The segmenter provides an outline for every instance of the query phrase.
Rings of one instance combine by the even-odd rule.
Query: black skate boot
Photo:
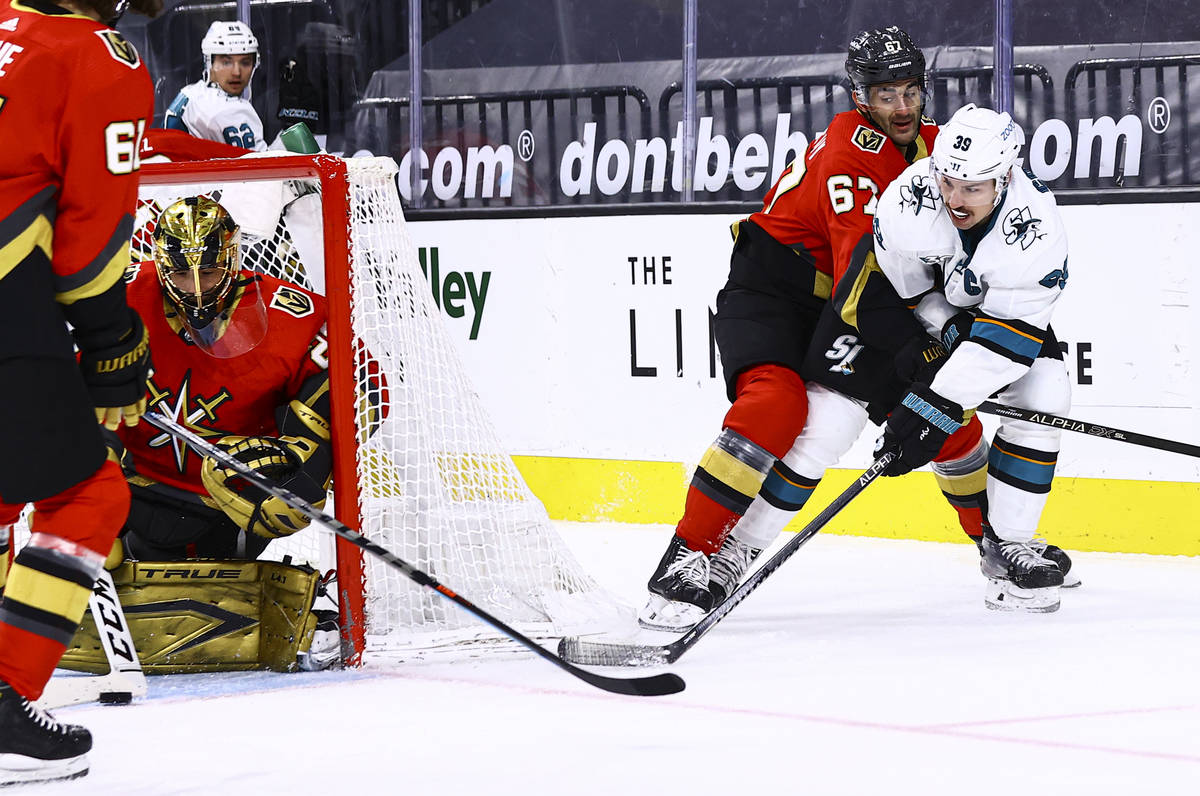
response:
[[[0,786],[56,780],[72,779],[84,776],[88,771],[87,753],[92,747],[92,737],[88,730],[82,726],[62,724],[19,694],[8,684],[0,681]]]
[[[1072,573],[1072,561],[1069,555],[1059,547],[1049,544],[1044,539],[1034,538],[1031,543],[1035,550],[1039,550],[1041,556],[1056,564],[1063,575],[1063,581],[1062,588],[1073,588],[1081,585],[1081,580],[1077,574]]]
[[[753,548],[737,539],[731,534],[726,539],[717,553],[710,557],[709,562],[710,571],[708,588],[713,597],[714,605],[721,603],[737,588],[750,565],[762,552],[761,548]]]
[[[641,626],[657,630],[680,631],[690,628],[711,610],[714,603],[713,596],[709,589],[709,559],[703,552],[690,550],[680,536],[674,536],[648,583],[649,599],[639,616]]]
[[[1052,612],[1058,610],[1060,603],[1059,590],[1063,583],[1063,574],[1056,564],[1041,555],[1038,546],[1032,542],[1016,542],[1003,540],[997,537],[990,527],[985,529],[981,570],[988,578],[988,586],[985,596],[985,604],[989,609],[1037,612]]]

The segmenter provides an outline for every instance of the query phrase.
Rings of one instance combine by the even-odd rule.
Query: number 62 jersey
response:
[[[1056,301],[1067,284],[1067,237],[1054,197],[1033,175],[1014,167],[1009,185],[991,216],[975,228],[961,232],[950,222],[929,159],[911,165],[886,189],[879,202],[874,225],[874,253],[879,266],[901,298],[916,306],[917,315],[933,335],[940,337],[944,322],[964,308],[975,316],[968,338],[957,346],[930,386],[934,391],[966,408],[976,407],[990,396],[1023,376],[1041,352]]]

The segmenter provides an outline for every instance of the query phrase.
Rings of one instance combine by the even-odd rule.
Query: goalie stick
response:
[[[992,415],[1012,418],[1102,438],[1114,440],[1200,458],[1200,446],[1155,437],[1042,412],[1036,412],[986,401],[977,408]]]
[[[582,664],[612,666],[653,666],[673,663],[693,646],[789,558],[886,469],[896,457],[890,451],[877,460],[819,514],[753,573],[733,592],[680,638],[669,644],[661,646],[587,641],[579,637],[568,637],[561,640],[558,651],[563,658]]]
[[[401,559],[390,551],[307,503],[289,491],[274,484],[236,459],[165,416],[148,411],[142,418],[152,425],[185,442],[197,452],[236,472],[259,488],[278,498],[308,517],[311,521],[384,561],[415,582],[436,592],[569,674],[597,688],[614,693],[643,696],[669,695],[684,690],[686,684],[678,675],[668,673],[636,678],[615,678],[599,675],[580,669],[551,652],[427,574]]]

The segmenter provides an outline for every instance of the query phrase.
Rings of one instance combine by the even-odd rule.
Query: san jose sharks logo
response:
[[[922,209],[936,210],[941,197],[939,193],[928,177],[917,175],[912,177],[910,184],[900,187],[901,208],[913,207],[914,215],[918,215]]]
[[[218,439],[231,433],[208,425],[201,425],[202,422],[213,423],[217,422],[217,410],[220,405],[233,398],[225,387],[210,398],[199,395],[190,396],[191,368],[184,375],[174,396],[170,389],[165,389],[156,384],[152,378],[147,382],[151,398],[149,409],[169,418],[205,439]],[[186,472],[188,446],[176,437],[164,432],[151,438],[148,444],[152,448],[160,448],[169,444],[173,446],[176,466],[181,474]]]
[[[1004,219],[1002,229],[1007,245],[1020,245],[1023,250],[1027,250],[1032,244],[1046,236],[1040,229],[1041,219],[1033,218],[1029,207],[1024,207],[1011,210]]]

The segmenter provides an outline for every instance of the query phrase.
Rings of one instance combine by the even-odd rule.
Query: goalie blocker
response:
[[[147,674],[167,674],[268,669],[278,671],[319,668],[314,659],[327,666],[336,658],[336,633],[317,633],[320,617],[312,609],[320,581],[319,573],[309,568],[268,561],[220,561],[126,562],[111,573],[142,667]],[[61,668],[92,673],[109,672],[109,663],[92,617],[86,614],[60,664]],[[317,649],[311,649],[315,634],[321,641]]]

